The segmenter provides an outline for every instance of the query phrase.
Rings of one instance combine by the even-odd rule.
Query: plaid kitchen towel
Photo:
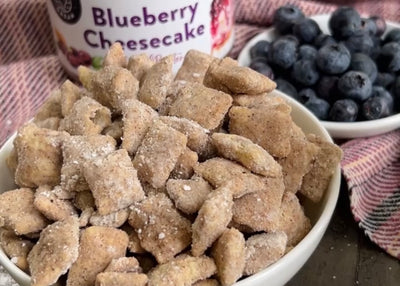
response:
[[[67,78],[55,54],[50,24],[47,13],[45,0],[0,0],[0,146],[24,122],[31,118],[47,96]],[[352,140],[342,145],[344,156],[342,163],[342,169],[349,186],[352,210],[355,219],[373,241],[393,256],[400,258],[400,165],[399,161],[400,143],[400,130],[379,136]],[[297,4],[307,15],[332,12],[338,5],[348,5],[350,2],[341,0],[331,1],[236,0],[236,10],[235,43],[230,53],[231,57],[237,57],[240,51],[247,41],[271,24],[274,11],[280,6],[289,3]],[[368,15],[379,15],[389,20],[400,22],[400,1],[396,0],[377,1],[373,0],[358,0],[351,3],[360,13]]]

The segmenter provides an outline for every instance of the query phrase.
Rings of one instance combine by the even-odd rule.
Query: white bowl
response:
[[[332,137],[337,138],[350,138],[367,137],[381,134],[400,128],[400,113],[381,119],[368,121],[350,122],[321,121],[322,125],[326,128]],[[245,46],[239,55],[238,60],[239,64],[243,66],[249,66],[251,60],[249,52],[251,47],[261,40],[273,41],[278,35],[274,28],[270,28],[251,39]],[[322,32],[330,34],[328,25],[330,14],[318,15],[309,17],[313,19],[320,25]],[[395,28],[400,28],[400,24],[388,21],[386,21],[387,25],[386,33]]]
[[[313,227],[304,239],[295,247],[277,262],[260,272],[236,283],[237,286],[259,286],[268,284],[270,286],[279,285],[283,285],[293,277],[296,273],[304,264],[315,250],[326,230],[334,210],[338,198],[340,186],[340,170],[338,166],[333,176],[328,189],[320,203],[314,204],[310,202],[306,202],[304,206],[306,213],[310,218]],[[282,95],[292,107],[292,119],[302,128],[305,133],[313,133],[319,135],[332,143],[332,139],[315,116],[299,103],[286,95]],[[12,141],[15,135],[5,143],[5,145],[0,150],[0,193],[15,188],[13,179],[6,165],[5,160],[12,148]],[[30,286],[30,279],[28,275],[22,271],[11,262],[0,247],[0,263],[21,286]],[[275,91],[271,94],[277,94],[281,95],[281,93]]]

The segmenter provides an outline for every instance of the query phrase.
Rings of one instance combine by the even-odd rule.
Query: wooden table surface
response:
[[[321,242],[311,257],[305,265],[286,286],[317,286],[321,285],[326,286],[352,286],[356,285],[367,286],[400,286],[400,261],[387,254],[369,240],[363,232],[354,221],[350,209],[347,184],[342,180],[339,200],[330,224]]]

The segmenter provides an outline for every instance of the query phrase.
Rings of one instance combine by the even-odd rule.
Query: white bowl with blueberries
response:
[[[248,42],[240,54],[238,60],[241,65],[249,67],[275,80],[282,96],[290,96],[303,104],[319,118],[332,137],[337,138],[352,138],[374,136],[400,128],[400,25],[375,16],[364,18],[352,7],[340,7],[331,14],[316,15],[306,18],[300,9],[292,5],[287,5],[279,8],[274,15],[274,25]]]

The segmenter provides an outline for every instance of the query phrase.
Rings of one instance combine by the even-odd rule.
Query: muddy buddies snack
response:
[[[79,76],[83,86],[67,81],[51,95],[33,121],[20,128],[7,162],[15,178],[16,188],[0,194],[0,245],[13,263],[30,275],[34,286],[97,286],[230,285],[265,268],[279,259],[306,236],[312,226],[298,196],[317,203],[323,196],[341,156],[341,151],[337,146],[311,134],[306,134],[291,120],[291,107],[283,99],[269,94],[276,86],[272,81],[228,58],[222,60],[194,50],[189,52],[175,78],[171,70],[173,57],[166,57],[155,63],[144,54],[127,59],[120,44],[114,44],[106,55],[102,69],[95,71],[80,66]]]

